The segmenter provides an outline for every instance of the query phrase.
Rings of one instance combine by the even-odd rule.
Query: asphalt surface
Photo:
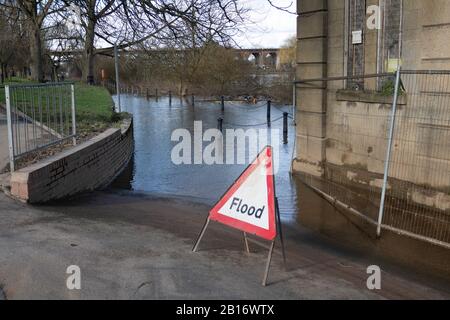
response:
[[[0,300],[5,300],[6,298],[2,288],[0,286]]]
[[[299,227],[285,227],[285,233],[288,262],[286,270],[283,265],[279,245],[276,249],[269,277],[269,285],[262,288],[261,283],[268,250],[251,243],[251,254],[245,254],[242,233],[214,223],[207,231],[198,253],[192,253],[191,249],[205,220],[209,208],[204,205],[190,203],[181,199],[165,199],[114,192],[99,192],[62,203],[44,207],[32,207],[12,200],[0,193],[0,285],[9,299],[262,299],[450,299],[450,286],[425,280],[403,272],[393,271],[388,267],[360,254],[343,250],[318,234]],[[378,263],[382,269],[382,289],[378,291],[367,290],[367,267]],[[66,270],[72,264],[81,268],[81,290],[69,290],[66,285],[67,277]]]

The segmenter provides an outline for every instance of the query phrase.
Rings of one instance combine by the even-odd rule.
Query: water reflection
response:
[[[266,125],[254,126],[250,125],[265,123],[267,113],[266,102],[261,102],[256,105],[250,105],[227,101],[224,114],[222,114],[220,102],[202,101],[197,100],[193,106],[190,100],[184,101],[174,97],[170,105],[168,97],[148,100],[144,98],[131,95],[121,95],[122,110],[132,113],[134,117],[135,152],[132,166],[120,178],[120,183],[115,185],[142,193],[148,193],[164,195],[173,195],[191,198],[211,205],[215,203],[218,199],[238,177],[251,160],[246,153],[247,163],[238,165],[182,165],[178,166],[172,163],[171,158],[172,149],[177,143],[171,141],[172,132],[177,129],[184,128],[194,134],[194,121],[202,121],[204,131],[211,128],[217,128],[219,116],[224,118],[224,129],[239,128],[246,130],[251,128],[258,129],[267,129]],[[282,120],[274,121],[270,130],[279,130],[278,141],[271,141],[279,144],[279,169],[276,178],[277,195],[280,201],[280,210],[285,220],[295,219],[297,203],[296,188],[289,172],[294,145],[295,130],[289,118],[289,144],[283,145],[282,141]],[[272,120],[280,118],[284,112],[292,113],[291,107],[273,105],[272,110]],[[257,153],[255,145],[246,146]],[[206,147],[209,143],[204,143],[202,147]]]

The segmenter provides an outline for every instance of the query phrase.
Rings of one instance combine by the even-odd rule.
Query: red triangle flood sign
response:
[[[249,234],[255,235],[261,238],[271,241],[275,239],[277,234],[276,229],[275,212],[275,192],[272,147],[266,147],[258,156],[256,160],[248,167],[210,212],[209,218],[214,221],[224,224]]]
[[[275,195],[273,152],[272,147],[268,146],[259,154],[257,158],[242,174],[210,212],[207,220],[193,248],[193,252],[196,252],[201,241],[205,233],[210,221],[215,221],[239,230],[243,230],[247,249],[249,253],[247,234],[251,234],[271,242],[262,285],[266,286],[270,264],[277,234],[277,219],[279,224],[280,237],[284,262],[286,265],[286,260],[278,206]]]

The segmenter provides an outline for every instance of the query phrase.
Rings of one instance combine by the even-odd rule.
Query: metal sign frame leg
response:
[[[209,218],[208,218],[205,223],[199,236],[197,240],[193,249],[192,250],[193,252],[197,252],[198,248],[199,245],[205,233],[208,226],[209,226],[210,220]]]
[[[282,228],[280,213],[278,200],[277,196],[275,200],[276,208],[276,214],[278,229],[280,240],[281,243],[283,260],[285,269],[286,269],[287,263],[285,250],[284,239],[283,235]]]
[[[248,253],[249,255],[250,251],[249,244],[247,236],[247,234],[248,233],[244,232],[244,240],[246,253]]]
[[[270,266],[272,258],[275,245],[275,240],[273,240],[271,244],[269,252],[267,261],[264,275],[263,279],[262,284],[264,287],[267,285],[267,281],[270,268]]]
[[[285,270],[287,265],[286,262],[286,256],[284,242],[284,237],[283,237],[281,221],[279,206],[278,202],[278,198],[276,196],[275,200],[277,225],[280,241],[282,249],[282,253],[284,265]],[[263,280],[262,284],[264,287],[267,286],[268,275],[270,270],[270,266],[272,258],[275,245],[275,240],[273,240],[270,247],[267,262]]]

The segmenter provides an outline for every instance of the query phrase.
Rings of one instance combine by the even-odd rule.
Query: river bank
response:
[[[12,200],[0,193],[0,285],[4,291],[7,299],[450,299],[450,289],[444,285],[406,273],[400,273],[382,264],[382,291],[369,291],[366,286],[367,267],[378,262],[359,254],[338,248],[324,237],[300,227],[286,226],[285,232],[288,262],[287,271],[284,270],[279,248],[274,256],[268,287],[264,288],[260,286],[267,250],[251,245],[251,255],[244,254],[243,234],[216,224],[209,229],[197,255],[191,252],[192,246],[201,228],[210,206],[188,202],[184,199],[162,198],[134,194],[127,192],[110,191],[90,194],[50,206],[32,207]],[[81,290],[69,291],[66,287],[66,268],[74,264],[81,268]]]

